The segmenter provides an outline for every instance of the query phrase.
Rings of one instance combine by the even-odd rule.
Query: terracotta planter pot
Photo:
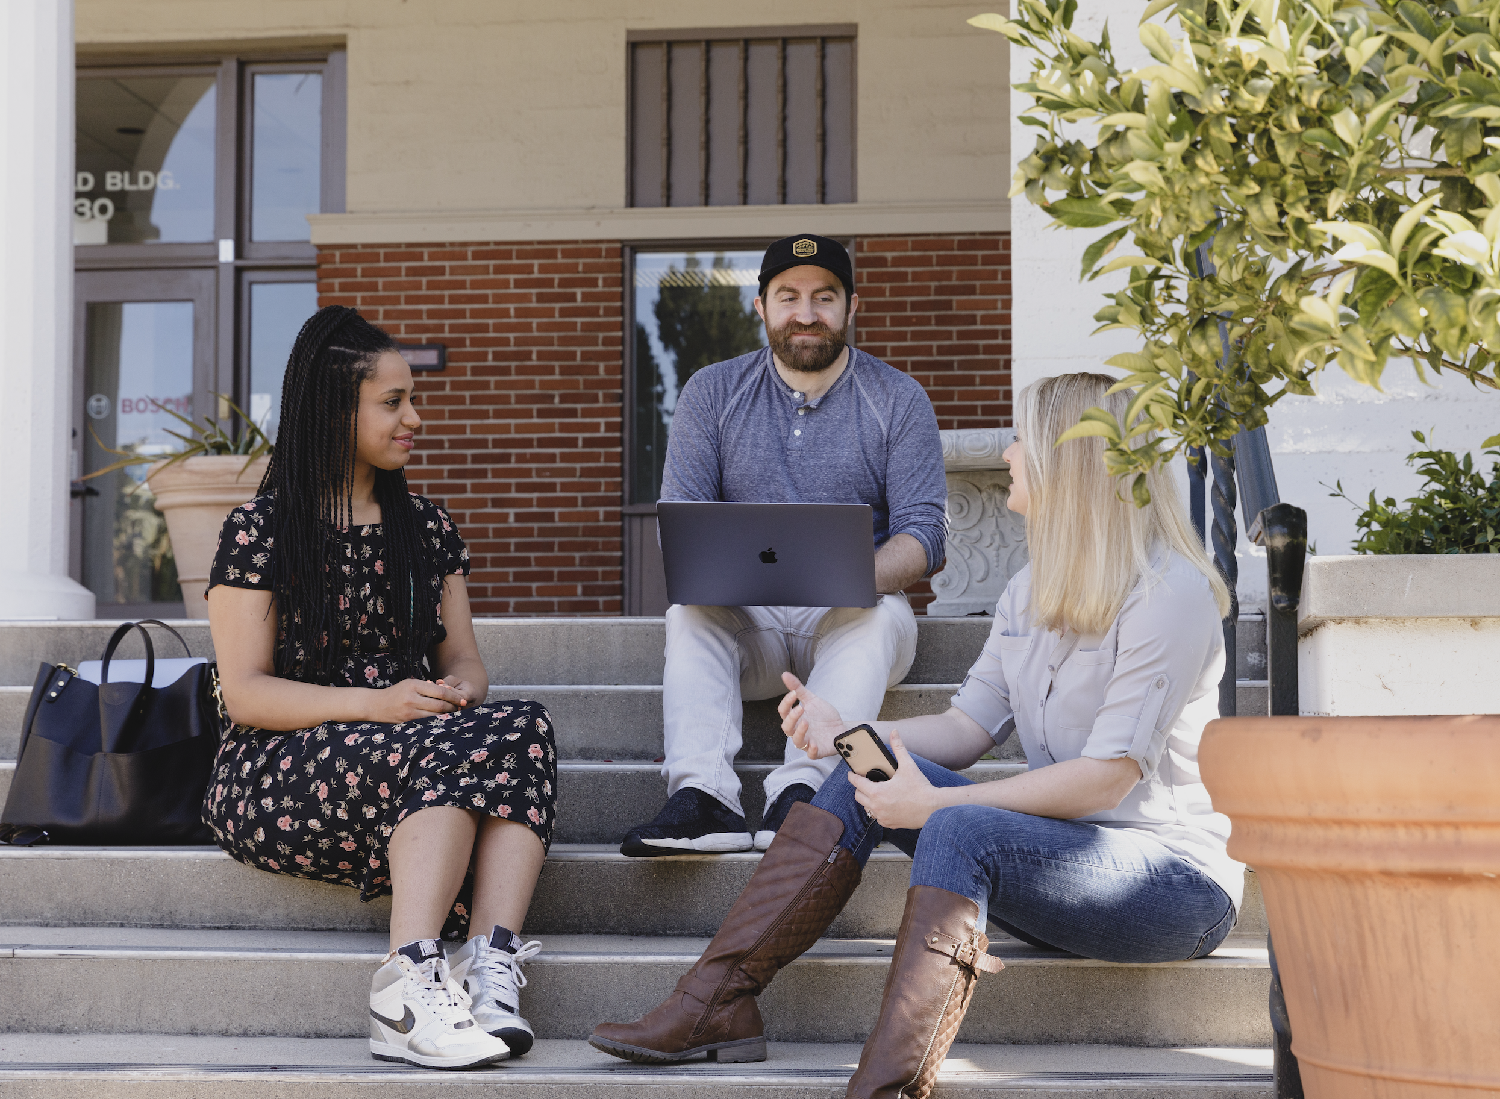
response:
[[[1463,717],[1232,718],[1209,723],[1200,750],[1202,773],[1215,805],[1234,823],[1228,851],[1258,871],[1304,1083],[1312,1099],[1435,1099],[1500,1095],[1500,716]]]
[[[206,616],[204,596],[219,533],[228,511],[254,497],[269,462],[268,456],[257,459],[247,466],[244,456],[195,456],[154,472],[147,477],[158,509],[165,517],[188,617]]]

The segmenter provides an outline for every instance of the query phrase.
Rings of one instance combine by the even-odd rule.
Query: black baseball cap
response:
[[[806,234],[783,238],[770,245],[764,255],[759,275],[759,292],[763,298],[768,284],[779,273],[797,266],[810,265],[821,267],[831,272],[840,280],[850,297],[855,293],[851,259],[845,247],[837,241],[823,236]]]

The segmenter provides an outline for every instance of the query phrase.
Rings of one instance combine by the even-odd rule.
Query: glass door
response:
[[[230,392],[214,374],[214,306],[217,272],[201,269],[78,273],[75,320],[75,388],[72,531],[74,577],[96,594],[99,617],[183,617],[184,609],[164,518],[157,510],[145,478],[153,462],[181,448],[182,443],[167,432],[187,430],[172,412],[197,422],[216,413],[214,391]],[[140,462],[101,476],[82,479],[118,461],[121,452],[140,456]]]

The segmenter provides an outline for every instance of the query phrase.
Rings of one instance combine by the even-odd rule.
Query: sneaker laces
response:
[[[471,998],[449,974],[446,965],[438,958],[420,965],[413,965],[409,974],[407,993],[424,1005],[444,1024],[455,1024],[470,1018]]]
[[[470,971],[478,978],[479,987],[486,989],[490,995],[508,1009],[519,1009],[519,989],[525,987],[528,982],[521,965],[539,954],[542,948],[541,941],[533,940],[525,943],[513,953],[493,947],[486,943],[476,958]]]

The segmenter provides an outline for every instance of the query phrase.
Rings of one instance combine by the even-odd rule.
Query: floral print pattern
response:
[[[552,719],[537,701],[514,700],[471,706],[458,712],[399,724],[331,722],[291,733],[272,733],[236,724],[226,728],[205,800],[204,815],[220,846],[237,860],[260,869],[355,887],[365,901],[391,892],[386,849],[395,827],[412,812],[431,806],[454,806],[525,824],[550,846],[556,798],[557,761]],[[333,685],[386,687],[398,673],[390,646],[394,623],[385,606],[388,593],[379,524],[348,531],[342,549],[344,580],[337,608],[345,616],[346,656],[336,667]],[[259,588],[266,583],[273,540],[264,533],[273,498],[261,497],[235,509],[225,521],[209,584]],[[451,520],[440,507],[412,494],[442,569],[433,578],[439,589],[445,575],[469,571],[468,554]],[[444,937],[458,942],[467,937],[471,882],[466,881],[444,927]]]
[[[337,607],[344,620],[342,648],[346,657],[368,657],[353,677],[334,676],[332,684],[383,687],[392,685],[396,671],[391,653],[395,624],[394,613],[388,610],[389,585],[384,558],[384,538],[380,524],[366,524],[343,532],[334,556],[343,577],[333,585]],[[265,494],[231,510],[222,526],[208,586],[222,585],[265,590],[270,584],[269,564],[275,541],[268,531],[276,500]],[[450,516],[443,508],[414,493],[410,496],[436,567],[426,579],[441,600],[442,584],[448,575],[470,573],[469,553]],[[313,682],[312,675],[304,671],[307,655],[299,650],[289,678]],[[429,645],[439,644],[447,637],[439,606],[437,629]]]

